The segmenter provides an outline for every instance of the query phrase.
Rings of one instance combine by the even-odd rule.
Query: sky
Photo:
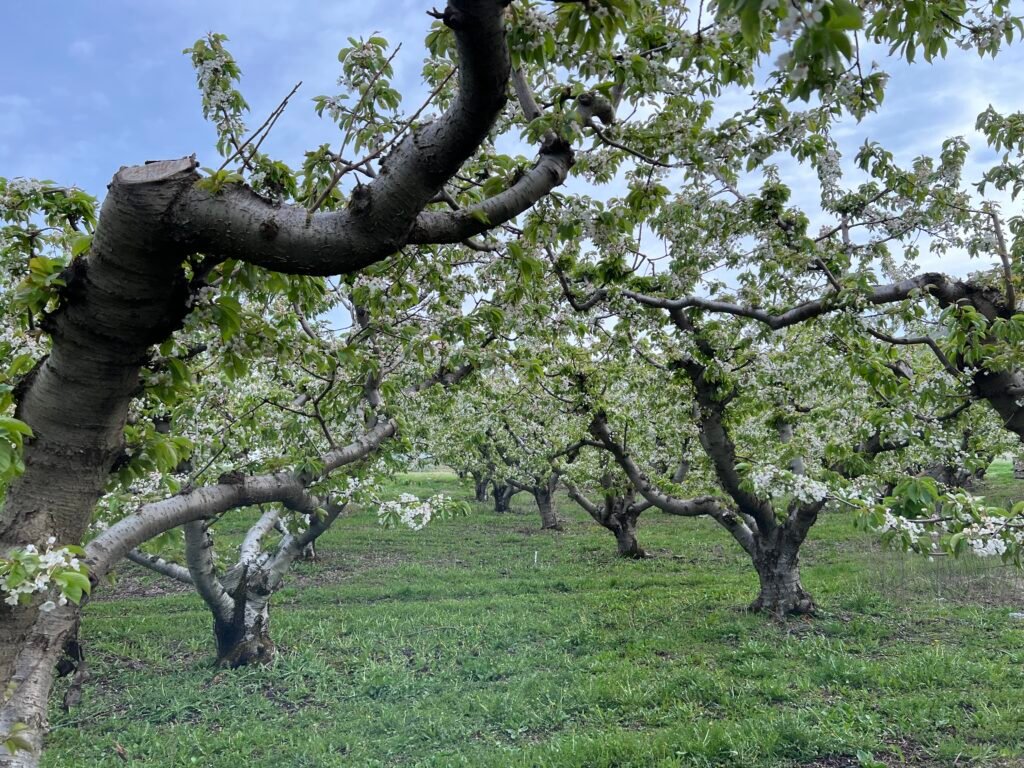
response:
[[[134,0],[99,0],[87,3],[64,0],[6,1],[0,52],[0,176],[41,178],[79,186],[98,196],[120,166],[196,153],[202,165],[218,165],[212,128],[203,120],[193,70],[182,50],[210,31],[226,33],[230,39],[228,46],[243,70],[242,91],[251,105],[250,127],[256,127],[300,79],[304,83],[263,149],[296,167],[304,150],[339,139],[338,130],[312,111],[312,96],[337,93],[338,51],[350,36],[381,35],[404,46],[395,61],[396,84],[403,93],[423,94],[418,78],[425,53],[422,42],[432,20],[426,14],[438,1],[408,0],[382,2],[342,0],[165,0],[159,3]],[[974,148],[985,146],[973,129],[976,116],[990,103],[1007,112],[1024,108],[1024,45],[1016,45],[994,60],[955,50],[945,60],[909,67],[885,60],[884,50],[875,53],[892,78],[882,112],[842,129],[845,165],[852,166],[852,155],[867,137],[882,142],[904,163],[921,154],[936,154],[946,136],[964,135]],[[962,256],[947,256],[944,261],[922,259],[922,267],[962,272],[970,268]],[[993,158],[992,152],[974,152],[966,177],[975,181]],[[797,193],[794,202],[813,205],[813,176],[809,184],[791,183]],[[410,111],[419,105],[415,97],[406,97]]]

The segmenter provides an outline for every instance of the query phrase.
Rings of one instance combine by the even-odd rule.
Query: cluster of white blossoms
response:
[[[3,602],[11,607],[26,602],[31,595],[48,592],[55,584],[55,578],[63,572],[70,571],[84,575],[85,570],[76,553],[66,547],[54,548],[56,537],[49,537],[45,550],[39,551],[37,547],[31,544],[13,551],[5,558],[0,558],[0,593],[4,594]],[[67,603],[68,597],[61,591],[56,602],[49,600],[43,603],[40,609],[47,612]]]
[[[221,50],[196,65],[197,81],[203,97],[204,114],[215,124],[218,135],[240,137],[245,134],[245,125],[237,108],[233,91],[226,87],[225,68],[232,60],[227,51]]]
[[[817,173],[821,186],[823,199],[827,201],[834,200],[842,193],[839,184],[842,177],[841,155],[833,145],[817,159]]]
[[[532,7],[519,8],[519,25],[523,33],[529,37],[541,39],[547,32],[553,31],[555,26],[554,19],[551,15],[538,10]],[[507,25],[507,29],[511,29],[511,21]]]
[[[21,202],[13,197],[28,197],[41,193],[46,189],[46,185],[35,179],[20,177],[16,177],[8,180],[2,195],[0,195],[0,209],[13,208]]]
[[[394,527],[401,524],[415,531],[421,530],[450,503],[451,499],[443,494],[439,494],[422,501],[413,494],[402,493],[397,500],[385,501],[380,504],[378,511],[378,518],[381,525],[388,527]]]
[[[977,49],[981,51],[998,49],[1007,34],[1013,35],[1018,32],[1014,25],[1013,16],[1007,11],[1004,16],[987,16],[977,9],[973,9],[973,14],[977,20],[975,24],[964,25],[967,30],[966,34],[962,32],[956,40],[956,45],[963,50]]]
[[[779,35],[789,41],[802,27],[823,23],[823,11],[825,4],[825,0],[761,0],[761,11],[774,11],[785,2],[787,13],[779,26]]]
[[[872,528],[882,534],[891,532],[902,538],[904,547],[928,554],[941,552],[940,542],[945,541],[952,554],[960,554],[960,547],[955,545],[959,538],[974,555],[985,557],[1002,557],[1019,551],[1024,543],[1024,531],[1019,514],[1007,516],[1005,511],[985,506],[984,499],[961,491],[942,496],[941,517],[929,519],[910,519],[888,510],[884,511],[881,523]]]
[[[335,493],[335,502],[340,503],[348,503],[373,500],[380,490],[380,486],[376,478],[371,475],[361,477],[349,475],[345,480],[345,485]],[[384,469],[378,465],[378,472]]]
[[[763,497],[780,497],[789,496],[803,504],[812,504],[826,499],[829,495],[829,488],[823,483],[803,475],[780,469],[772,465],[762,465],[752,469],[747,478],[757,494]]]
[[[911,545],[915,545],[927,531],[925,525],[903,517],[895,515],[888,511],[886,511],[883,518],[883,522],[874,529],[879,533],[885,533],[891,531],[903,534],[907,539]]]
[[[1001,556],[1005,554],[1008,548],[1007,542],[1002,535],[1002,531],[998,530],[994,521],[985,521],[969,528],[964,531],[972,551],[976,555],[985,557],[992,556]]]

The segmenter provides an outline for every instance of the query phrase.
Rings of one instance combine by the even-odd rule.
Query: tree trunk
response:
[[[0,768],[35,768],[39,763],[43,738],[48,726],[47,716],[50,691],[53,683],[56,664],[63,654],[67,639],[74,636],[77,629],[80,612],[78,606],[69,603],[48,613],[37,612],[37,618],[24,634],[23,644],[13,663],[10,676],[5,683],[5,692],[0,690],[0,740],[9,735],[18,723],[25,728],[17,734],[31,745],[31,750],[19,750],[11,755],[0,745]]]
[[[549,486],[539,487],[534,489],[533,494],[539,509],[542,523],[542,529],[547,530],[562,530],[562,526],[558,520],[553,501],[554,492]]]
[[[637,517],[623,514],[614,518],[609,528],[617,540],[618,556],[631,559],[643,559],[648,555],[639,545],[636,532]]]
[[[1024,457],[1019,457],[1014,460],[1014,475],[1015,479],[1024,479]]]
[[[42,547],[51,535],[62,545],[80,543],[123,444],[123,431],[129,403],[138,387],[138,373],[151,345],[168,337],[183,322],[189,290],[182,266],[182,254],[160,221],[174,197],[194,180],[190,161],[185,170],[172,163],[168,176],[156,170],[122,169],[112,181],[88,255],[73,261],[64,275],[66,300],[44,322],[53,339],[52,351],[25,379],[15,415],[32,426],[35,436],[24,444],[25,472],[10,483],[0,512],[0,554],[30,544]],[[26,607],[0,606],[0,692],[8,686],[13,664],[38,613],[39,600]]]
[[[510,508],[510,503],[515,491],[511,486],[498,484],[497,482],[493,482],[492,487],[492,493],[494,501],[494,511],[499,514],[509,512]]]
[[[761,546],[753,558],[760,582],[760,592],[757,598],[750,606],[750,611],[763,612],[778,616],[793,614],[813,614],[816,609],[813,599],[801,586],[798,557],[798,547],[784,543],[777,546],[769,547]]]
[[[275,654],[275,647],[269,633],[269,600],[259,604],[255,601],[248,601],[236,620],[226,624],[215,620],[214,627],[217,649],[217,662],[220,666],[234,668],[256,663],[269,663]]]
[[[471,472],[474,482],[475,500],[478,502],[486,502],[488,499],[488,491],[489,479],[482,473],[474,471]]]
[[[217,662],[219,666],[234,668],[256,663],[269,663],[275,654],[275,647],[269,632],[269,607],[272,591],[267,585],[267,574],[260,572],[246,575],[245,570],[235,570],[225,575],[224,584],[234,599],[234,609],[228,621],[224,621],[214,615],[214,632],[217,650]],[[239,575],[246,579],[244,584],[232,583]]]

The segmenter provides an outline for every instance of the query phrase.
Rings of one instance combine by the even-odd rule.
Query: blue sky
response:
[[[338,132],[312,112],[310,99],[315,95],[337,93],[338,53],[349,35],[367,35],[377,30],[393,41],[404,41],[401,61],[395,62],[399,81],[416,84],[423,57],[422,41],[431,20],[425,15],[431,4],[420,2],[303,2],[299,0],[169,0],[159,3],[117,0],[87,3],[43,0],[4,3],[4,39],[0,54],[0,175],[45,178],[77,185],[99,195],[119,166],[197,153],[203,165],[216,164],[212,130],[202,119],[200,101],[190,63],[180,51],[211,30],[229,35],[229,47],[243,69],[243,90],[252,109],[250,121],[255,128],[300,79],[305,83],[265,147],[291,163],[301,158],[302,150],[336,138]]]
[[[424,54],[422,40],[431,22],[425,12],[437,3],[408,0],[377,2],[278,0],[168,0],[158,3],[118,0],[84,3],[61,0],[4,3],[4,44],[0,52],[0,175],[44,178],[80,186],[99,196],[118,166],[197,153],[204,166],[216,163],[212,129],[202,120],[193,71],[181,50],[209,31],[225,32],[231,39],[229,46],[244,71],[242,89],[252,108],[250,124],[257,125],[299,79],[305,83],[264,148],[287,162],[297,165],[304,149],[338,139],[337,130],[312,112],[310,100],[315,94],[336,93],[337,53],[349,36],[364,36],[376,32],[405,45],[395,62],[397,83],[402,91],[420,93],[419,72]],[[1024,46],[1013,46],[995,62],[955,50],[945,61],[908,67],[884,60],[884,52],[874,52],[893,78],[881,113],[845,130],[846,159],[868,137],[881,141],[906,162],[920,153],[936,153],[944,138],[958,133],[972,138],[974,119],[989,103],[1014,112],[1024,107]],[[975,179],[992,155],[979,152],[967,177]],[[967,267],[960,262],[921,266]]]

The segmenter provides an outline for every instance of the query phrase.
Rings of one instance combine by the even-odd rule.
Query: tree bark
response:
[[[510,511],[510,502],[515,493],[515,489],[511,486],[506,484],[500,484],[495,481],[492,484],[492,492],[494,503],[494,509],[495,513],[502,514]]]
[[[477,471],[470,471],[474,481],[474,486],[475,500],[478,502],[486,502],[488,499],[488,491],[489,479],[484,473]]]
[[[0,745],[0,768],[35,768],[39,762],[43,738],[48,726],[47,716],[49,695],[53,683],[56,663],[62,655],[66,640],[74,635],[78,625],[78,607],[70,604],[58,608],[49,613],[38,613],[25,635],[6,686],[6,692],[0,691],[0,737],[9,734],[17,723],[28,727],[19,734],[33,747],[30,751],[20,750],[11,755]]]
[[[539,509],[543,530],[564,530],[557,516],[554,504],[554,495],[557,484],[557,478],[553,478],[543,485],[534,487],[532,492]]]
[[[800,579],[798,554],[800,547],[787,541],[775,546],[766,546],[760,542],[752,558],[759,577],[760,589],[758,597],[750,606],[751,611],[762,612],[777,616],[813,614],[816,609],[812,596],[803,589]]]
[[[214,633],[216,641],[218,666],[233,668],[258,663],[267,663],[272,660],[276,650],[269,631],[269,619],[270,599],[273,591],[268,574],[261,570],[251,573],[242,566],[224,577],[225,587],[233,597],[234,607],[227,622],[214,614]]]
[[[618,553],[620,557],[631,559],[643,559],[647,557],[647,553],[639,544],[636,533],[637,525],[637,516],[623,513],[613,518],[611,525],[606,525],[616,538]]]

